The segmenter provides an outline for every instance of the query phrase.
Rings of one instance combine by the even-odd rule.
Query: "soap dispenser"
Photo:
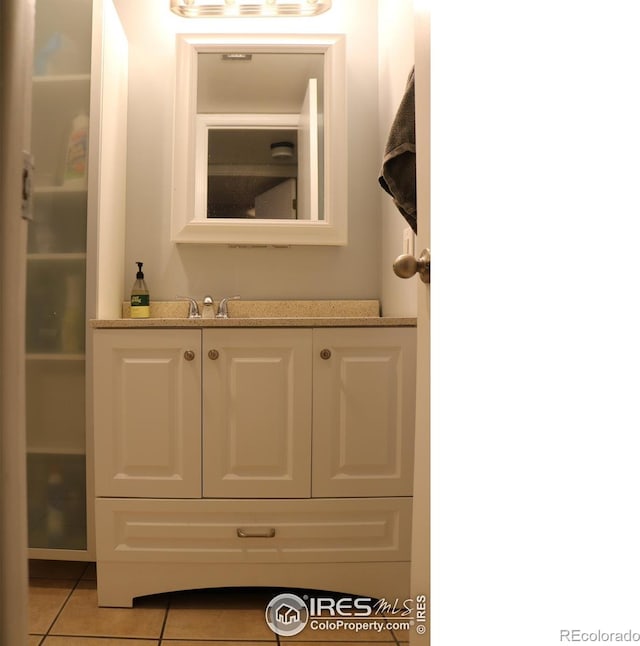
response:
[[[131,318],[148,318],[150,315],[150,308],[149,291],[144,279],[144,274],[142,268],[144,263],[137,261],[138,269],[136,276],[136,280],[133,285],[131,292],[130,309],[130,314]]]

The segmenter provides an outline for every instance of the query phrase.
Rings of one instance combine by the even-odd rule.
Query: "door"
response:
[[[296,215],[296,181],[292,178],[288,178],[271,188],[255,197],[255,217],[259,219],[295,219]]]
[[[203,492],[204,497],[271,498],[302,498],[310,496],[311,422],[311,331],[286,329],[252,330],[248,329],[208,330],[203,331]]]
[[[32,82],[31,145],[35,161],[33,188],[33,220],[29,226],[27,249],[26,375],[28,515],[30,557],[38,558],[81,558],[87,554],[87,479],[85,395],[85,308],[87,253],[87,167],[93,6],[90,1],[76,2],[71,10],[60,3],[37,0],[36,7],[34,65]],[[73,56],[65,52],[66,42],[74,43]],[[49,51],[58,40],[62,43],[54,54]],[[50,550],[66,550],[63,555]]]
[[[0,544],[0,643],[21,646],[27,643],[27,542],[25,404],[24,381],[24,345],[27,223],[21,217],[22,185],[22,150],[29,150],[30,139],[31,79],[34,21],[34,3],[21,0],[3,0],[0,4],[0,146],[0,309],[3,315],[0,324],[0,403]]]
[[[427,598],[427,618],[429,627],[431,602],[429,592],[430,570],[430,530],[429,526],[430,504],[430,463],[429,442],[430,342],[429,285],[414,277],[418,294],[418,327],[416,397],[416,427],[411,583],[411,595],[414,600],[424,594]],[[415,69],[417,194],[418,234],[415,251],[430,249],[430,20],[426,0],[415,0]],[[415,630],[410,633],[410,646],[429,644],[429,632],[422,634]]]
[[[168,330],[96,330],[94,334],[94,423],[95,455],[100,457],[95,464],[96,496],[110,496],[135,497],[201,497],[200,447],[201,437],[201,373],[200,330]]]
[[[318,220],[319,175],[318,158],[318,121],[317,98],[317,79],[310,78],[300,114],[300,122],[298,136],[298,219],[305,220]]]

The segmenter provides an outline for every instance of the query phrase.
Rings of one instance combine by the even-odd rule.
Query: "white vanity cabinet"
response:
[[[313,349],[313,464],[312,490],[315,497],[411,496],[413,485],[413,430],[415,423],[415,385],[416,363],[414,328],[323,328],[314,330]]]
[[[199,330],[167,330],[144,331],[102,330],[94,332],[94,422],[95,488],[96,496],[200,498],[201,494],[201,434],[200,430],[201,408],[201,343]]]
[[[165,591],[203,587],[256,586],[323,589],[385,598],[408,598],[411,510],[415,340],[415,328],[210,328],[198,329],[97,329],[94,333],[94,369],[98,602],[103,606],[132,606],[133,597]]]
[[[276,329],[254,330],[240,329],[218,330],[204,329],[203,334],[203,420],[202,431],[203,497],[222,498],[308,498],[311,494],[310,470],[311,462],[311,329]]]

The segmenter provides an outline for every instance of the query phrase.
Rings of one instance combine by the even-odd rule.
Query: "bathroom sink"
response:
[[[181,300],[169,301],[152,301],[150,305],[151,317],[144,319],[130,319],[130,307],[128,302],[123,303],[121,319],[93,319],[89,322],[92,328],[155,328],[260,327],[403,327],[407,326],[416,327],[416,317],[381,316],[380,303],[376,300],[228,300],[228,318],[205,317],[199,318],[189,318],[189,302]],[[217,313],[220,300],[215,300],[213,308],[209,306],[210,311]],[[198,303],[198,311],[202,315],[203,305],[201,299]]]
[[[380,306],[377,300],[253,300],[228,300],[228,319],[220,319],[204,318],[196,320],[209,324],[213,321],[222,322],[226,320],[249,319],[278,319],[335,318],[376,318],[380,316]],[[174,301],[151,301],[151,319],[188,319],[189,305],[188,301],[178,300]],[[123,318],[129,318],[129,303],[123,303]],[[216,299],[214,303],[214,311],[217,312],[220,300]],[[203,313],[203,302],[198,300],[199,312]]]
[[[248,301],[238,300],[228,302],[229,318],[325,318],[378,317],[380,312],[378,300],[314,300]]]

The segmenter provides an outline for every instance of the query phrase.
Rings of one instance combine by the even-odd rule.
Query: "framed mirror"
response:
[[[344,39],[343,35],[221,36],[180,34],[177,38],[177,64],[173,166],[172,240],[176,242],[209,243],[240,245],[343,245],[347,243]]]

